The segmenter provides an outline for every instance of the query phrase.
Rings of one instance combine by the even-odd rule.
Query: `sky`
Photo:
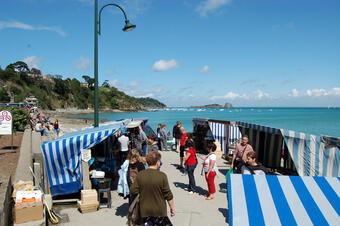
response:
[[[135,30],[123,33],[124,19],[122,13],[116,7],[106,7],[102,14],[102,31],[99,37],[99,81],[101,85],[106,79],[114,86],[128,94],[137,97],[154,97],[169,106],[185,106],[229,103],[241,107],[340,107],[340,0],[115,0],[99,0],[99,7],[112,2],[121,5],[125,10],[130,22],[137,25]],[[3,69],[9,64],[20,60],[25,62],[31,67],[39,68],[43,74],[57,74],[67,78],[76,78],[82,81],[82,75],[93,76],[94,0],[0,0],[0,65]]]

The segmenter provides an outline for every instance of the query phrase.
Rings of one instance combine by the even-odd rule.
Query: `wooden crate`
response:
[[[77,204],[79,209],[81,213],[86,213],[93,212],[97,211],[99,206],[99,202],[97,201],[93,203],[87,203],[85,204],[80,201],[77,201]]]

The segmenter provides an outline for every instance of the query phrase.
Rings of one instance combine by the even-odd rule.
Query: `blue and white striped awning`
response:
[[[229,126],[227,124],[215,122],[209,122],[209,126],[215,140],[216,141],[220,142],[222,149],[223,153],[226,153],[226,140],[227,132],[226,134],[227,127],[229,127],[229,145],[230,144],[234,143],[234,142],[242,137],[242,135],[238,127],[236,126],[229,125],[231,126]]]
[[[339,138],[330,138],[326,139],[319,136],[311,135],[282,129],[281,131],[284,138],[290,154],[293,160],[298,173],[301,176],[327,176],[340,177],[340,150],[337,144],[340,140]],[[324,142],[330,140],[333,142]]]
[[[219,123],[213,122],[209,122],[209,126],[215,140],[216,141],[218,141],[221,145],[221,146],[223,153],[226,153],[226,124]]]
[[[257,130],[260,131],[272,134],[281,134],[280,129],[273,128],[265,126],[255,124],[244,122],[237,121],[237,125],[241,127],[244,127]]]
[[[233,143],[241,138],[242,138],[242,133],[240,131],[239,127],[230,125],[229,128],[229,144],[233,144]]]
[[[124,122],[115,122],[117,123],[107,124],[99,127],[82,130],[70,133],[51,141],[47,141],[42,144],[42,150],[45,162],[45,165],[49,182],[51,192],[52,196],[69,194],[77,192],[82,188],[81,156],[81,150],[90,148],[101,142],[119,130],[124,129]]]
[[[229,224],[238,226],[257,225],[255,226],[270,225],[276,226],[279,225],[339,225],[340,221],[340,183],[339,178],[323,177],[278,176],[271,175],[265,176],[233,174],[228,175],[228,195],[229,217]]]

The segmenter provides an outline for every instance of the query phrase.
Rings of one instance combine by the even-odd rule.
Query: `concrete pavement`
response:
[[[218,157],[218,165],[219,169],[218,176],[215,180],[216,188],[217,192],[214,200],[205,200],[204,195],[207,190],[207,185],[204,177],[200,175],[201,171],[200,163],[195,170],[195,176],[197,188],[199,193],[190,194],[184,189],[188,183],[188,176],[176,169],[179,159],[179,154],[171,151],[166,152],[161,152],[163,165],[161,170],[167,174],[170,186],[174,196],[175,208],[175,216],[171,218],[173,225],[178,226],[215,226],[228,225],[228,214],[226,193],[218,191],[226,188],[225,174],[228,168],[226,162],[222,159]],[[103,208],[96,212],[81,214],[74,205],[68,206],[57,207],[58,211],[64,218],[60,225],[74,225],[84,226],[88,225],[103,226],[109,225],[122,226],[126,225],[126,217],[128,209],[127,201],[118,195],[116,191],[112,191],[112,209]],[[202,160],[203,156],[199,155],[199,164]]]

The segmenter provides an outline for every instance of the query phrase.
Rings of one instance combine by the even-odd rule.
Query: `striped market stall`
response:
[[[298,173],[301,176],[325,176],[340,177],[340,170],[339,166],[340,162],[340,138],[331,137],[323,136],[318,136],[286,130],[281,130],[284,137],[285,142],[288,148],[290,155],[293,160]]]
[[[238,126],[237,126],[233,123],[229,121],[215,120],[211,119],[207,119],[195,118],[193,121],[194,127],[194,131],[195,131],[199,130],[197,128],[201,126],[202,129],[203,127],[204,134],[200,137],[201,141],[203,139],[213,139],[214,141],[218,141],[221,145],[221,149],[225,155],[228,152],[229,146],[234,145],[235,141],[239,140],[242,136]],[[228,153],[231,154],[231,152]]]
[[[250,143],[257,154],[257,160],[267,167],[274,168],[283,168],[288,170],[295,171],[294,164],[292,159],[284,143],[284,139],[281,133],[280,129],[273,128],[265,126],[244,122],[237,121],[236,123],[240,129],[242,135],[249,135]]]
[[[340,219],[340,201],[339,197],[340,193],[340,183],[339,178],[326,177],[274,176],[275,175],[261,176],[233,174],[228,176],[228,189],[229,225],[240,225],[244,226],[251,225],[258,225],[256,226],[266,225],[339,225]]]
[[[83,149],[89,149],[100,143],[118,131],[124,129],[125,121],[122,121],[105,125],[99,127],[82,130],[70,133],[51,141],[47,141],[42,144],[42,150],[51,193],[53,196],[69,194],[77,192],[82,188],[82,167],[81,154]]]

